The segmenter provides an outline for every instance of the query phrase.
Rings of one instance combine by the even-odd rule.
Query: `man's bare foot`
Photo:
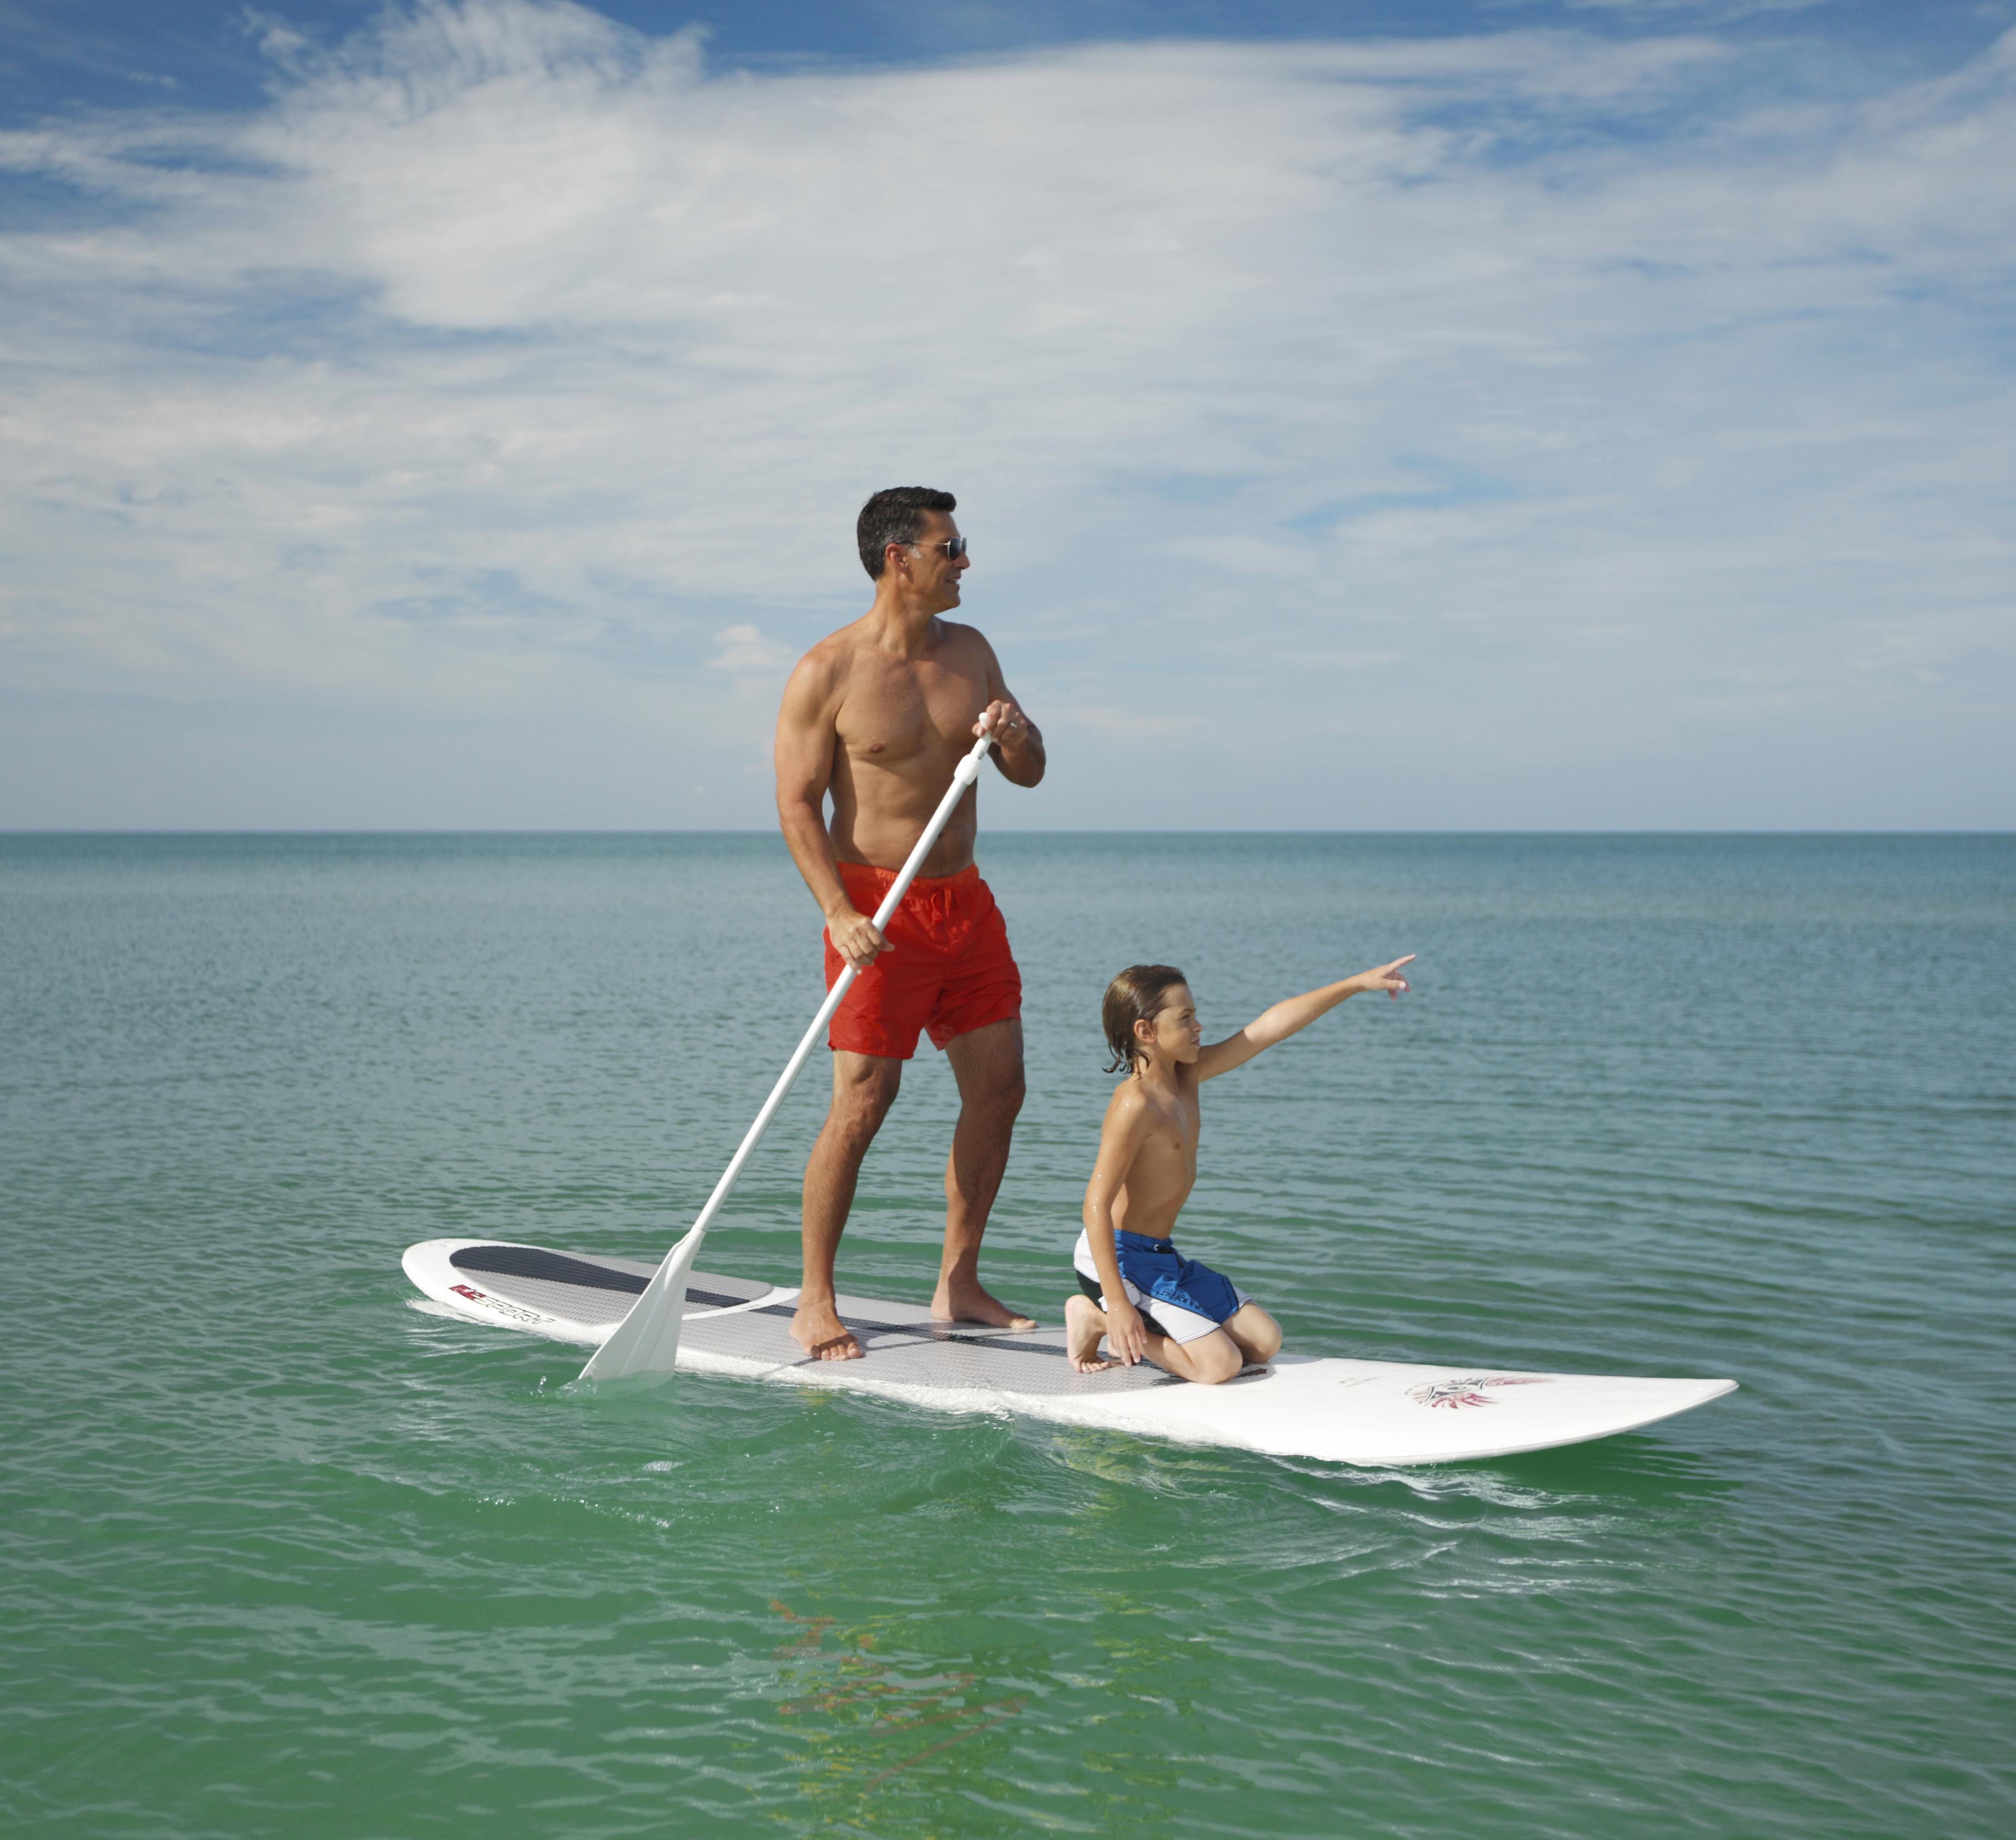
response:
[[[991,1295],[974,1280],[952,1283],[941,1278],[934,1294],[930,1312],[934,1320],[985,1324],[989,1327],[1019,1331],[1036,1328],[1035,1320],[1017,1313]]]
[[[1089,1374],[1106,1370],[1116,1363],[1100,1356],[1099,1345],[1106,1328],[1106,1317],[1090,1300],[1082,1294],[1067,1298],[1064,1311],[1067,1334],[1067,1354],[1073,1370]]]
[[[862,1351],[853,1334],[843,1325],[831,1301],[815,1304],[801,1301],[790,1326],[790,1333],[813,1359],[822,1360],[850,1360],[862,1358]]]

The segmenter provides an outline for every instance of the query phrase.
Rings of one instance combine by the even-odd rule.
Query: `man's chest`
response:
[[[984,673],[956,659],[893,662],[871,658],[851,670],[836,724],[840,740],[852,755],[885,765],[967,743],[974,722],[987,704],[987,686]]]

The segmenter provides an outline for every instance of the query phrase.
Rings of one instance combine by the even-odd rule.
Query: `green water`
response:
[[[1355,1003],[1208,1093],[1202,1176],[1183,1240],[1270,1305],[1298,1351],[1622,1373],[1733,1375],[1743,1392],[1652,1431],[1574,1450],[1434,1471],[1355,1471],[696,1377],[621,1402],[568,1391],[577,1354],[411,1311],[398,1255],[419,1238],[472,1233],[655,1256],[695,1212],[818,999],[813,910],[769,838],[14,838],[0,839],[0,1208],[7,1241],[0,1786],[12,1831],[40,1836],[998,1835],[1994,1836],[2016,1829],[2011,1332],[2016,1293],[2016,838],[1004,837],[985,852],[1028,979],[1031,1094],[989,1245],[998,1288],[1054,1316],[1103,1095],[1096,997],[1121,963],[1173,959],[1226,1030],[1273,998],[1408,950],[1420,954],[1413,999]],[[925,1053],[871,1161],[842,1269],[869,1294],[927,1294],[951,1082]],[[785,1280],[794,1273],[796,1178],[821,1102],[809,1075],[745,1179],[708,1265]]]

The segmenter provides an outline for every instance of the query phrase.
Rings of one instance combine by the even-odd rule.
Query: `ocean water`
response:
[[[9,1831],[42,1837],[329,1836],[970,1835],[1984,1837],[2015,1832],[2016,837],[993,837],[984,854],[1027,978],[1031,1095],[989,1244],[996,1288],[1053,1317],[1104,1095],[1097,997],[1121,963],[1168,958],[1187,969],[1215,1032],[1282,996],[1413,950],[1416,994],[1355,1002],[1208,1093],[1201,1178],[1182,1237],[1276,1310],[1294,1350],[1603,1372],[1734,1376],[1742,1392],[1648,1431],[1566,1451],[1435,1470],[1359,1471],[694,1377],[618,1401],[572,1390],[573,1351],[414,1312],[398,1258],[416,1239],[481,1233],[653,1256],[690,1220],[818,999],[815,915],[778,844],[765,837],[308,837],[0,838],[0,1215],[6,1251],[0,1575],[0,1787]],[[951,1079],[926,1052],[869,1164],[842,1269],[857,1289],[922,1298],[933,1273]],[[785,1108],[707,1249],[710,1267],[787,1281],[795,1270],[796,1179],[823,1099],[815,1068]]]

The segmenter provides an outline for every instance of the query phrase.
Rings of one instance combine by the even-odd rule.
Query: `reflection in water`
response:
[[[1029,1704],[1027,1692],[994,1696],[980,1674],[970,1669],[915,1672],[876,1651],[878,1636],[867,1628],[836,1631],[830,1615],[801,1615],[774,1599],[770,1608],[797,1633],[773,1651],[794,1694],[776,1706],[779,1719],[790,1721],[816,1757],[818,1770],[805,1781],[805,1793],[822,1802],[830,1817],[845,1825],[843,1808],[858,1814],[867,1800],[898,1778],[999,1727]]]

